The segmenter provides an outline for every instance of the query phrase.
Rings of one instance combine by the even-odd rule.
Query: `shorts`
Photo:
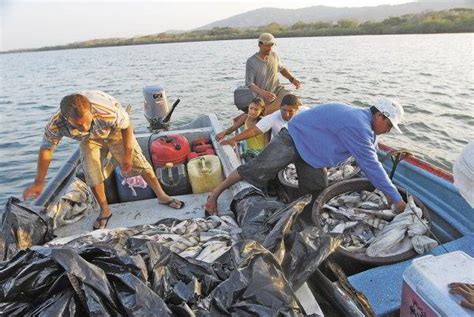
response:
[[[282,128],[280,131],[260,154],[250,161],[238,167],[237,171],[243,180],[260,189],[266,189],[268,182],[276,177],[279,171],[291,163],[295,164],[298,177],[299,190],[301,195],[312,193],[319,193],[327,187],[327,173],[326,168],[315,168],[306,163],[299,155],[293,141],[286,128]]]
[[[280,107],[283,97],[290,93],[290,91],[289,91],[282,86],[279,86],[275,91],[276,99],[273,101],[267,104],[266,102],[265,107],[265,115],[271,114],[272,113],[280,109]]]
[[[121,166],[122,161],[124,154],[124,149],[121,134],[117,134],[106,139],[91,139],[85,140],[80,143],[80,148],[84,172],[87,185],[93,187],[103,183],[117,165]],[[153,169],[149,162],[146,160],[136,139],[134,138],[132,143],[133,147],[132,154],[132,171],[126,175],[127,177],[140,175],[144,173],[145,171],[153,173]]]

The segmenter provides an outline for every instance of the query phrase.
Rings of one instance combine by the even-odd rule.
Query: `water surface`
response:
[[[244,82],[245,60],[257,50],[256,40],[227,41],[181,43],[69,50],[0,55],[0,205],[11,195],[20,195],[22,191],[35,177],[37,152],[46,121],[56,110],[62,97],[77,90],[94,89],[102,90],[118,98],[124,105],[131,104],[133,108],[132,118],[137,132],[145,132],[147,125],[142,113],[142,86],[160,83],[166,87],[170,103],[178,98],[182,100],[173,117],[175,123],[185,122],[202,113],[214,112],[226,124],[238,112],[233,103],[233,89]],[[474,67],[473,46],[474,34],[441,34],[437,35],[397,35],[300,38],[278,39],[277,50],[283,62],[303,84],[303,88],[296,92],[307,106],[330,101],[340,101],[365,107],[381,96],[396,98],[404,105],[406,113],[405,122],[401,127],[403,135],[392,134],[382,137],[381,141],[395,147],[404,147],[444,169],[451,170],[453,162],[465,144],[474,138]],[[53,175],[78,144],[65,138],[56,151],[48,175]]]

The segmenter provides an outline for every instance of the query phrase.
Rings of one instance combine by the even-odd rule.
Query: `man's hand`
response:
[[[35,198],[40,195],[43,190],[43,184],[41,184],[33,183],[33,184],[26,188],[23,193],[23,199],[25,200],[33,198]]]
[[[270,103],[274,101],[277,97],[274,93],[268,91],[264,91],[263,93],[262,91],[262,96],[268,104],[269,103]]]
[[[130,152],[125,154],[123,158],[122,163],[121,169],[124,176],[132,171],[132,154],[130,150]]]
[[[406,204],[402,199],[401,201],[395,204],[395,210],[397,213],[401,213],[405,210]]]
[[[299,89],[301,86],[301,84],[299,80],[295,78],[292,78],[294,79],[290,82],[296,87],[294,88]]]
[[[219,133],[216,135],[216,140],[219,141],[220,141],[226,136],[225,131],[223,131]]]
[[[471,310],[474,310],[474,284],[464,283],[451,283],[447,286],[451,289],[448,291],[452,294],[456,294],[460,295],[465,298],[459,302],[460,305]]]
[[[220,144],[223,145],[231,145],[233,147],[235,146],[237,142],[232,138],[230,139],[220,141]]]

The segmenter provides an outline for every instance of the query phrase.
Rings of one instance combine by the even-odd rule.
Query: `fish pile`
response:
[[[423,217],[421,209],[415,204],[413,197],[409,195],[406,209],[402,213],[397,215],[392,205],[391,209],[384,194],[378,190],[371,192],[363,190],[359,192],[352,192],[341,194],[333,198],[323,205],[324,210],[320,215],[320,224],[325,232],[338,233],[343,235],[343,241],[341,247],[350,252],[365,253],[369,256],[374,257],[390,256],[402,253],[414,248],[420,255],[437,245],[436,241],[424,235],[428,229],[428,220]]]
[[[184,258],[193,258],[199,261],[211,263],[229,250],[233,244],[239,240],[239,234],[241,230],[238,225],[232,217],[227,216],[212,216],[205,218],[198,218],[182,220],[174,220],[168,223],[160,223],[156,225],[146,225],[129,228],[106,229],[96,230],[87,234],[74,237],[68,237],[54,240],[48,243],[49,246],[67,245],[74,248],[79,248],[88,245],[99,243],[103,243],[120,238],[133,238],[154,241],[165,246],[172,251]]]
[[[85,216],[86,213],[90,211],[95,211],[99,209],[98,203],[94,197],[90,187],[85,184],[81,179],[75,178],[61,194],[47,207],[46,214],[53,219],[53,223],[54,229],[68,224],[75,223]]]
[[[331,184],[343,180],[348,179],[352,177],[360,171],[356,164],[355,160],[352,158],[346,162],[346,163],[336,167],[328,168],[327,171],[328,183]],[[287,166],[283,171],[283,177],[285,181],[293,185],[298,186],[298,178],[295,165],[292,163]]]

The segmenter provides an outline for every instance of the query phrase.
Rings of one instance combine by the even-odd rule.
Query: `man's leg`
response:
[[[157,196],[159,203],[166,204],[173,208],[180,209],[183,203],[178,200],[175,200],[164,192],[149,162],[145,158],[137,141],[134,138],[134,146],[132,154],[132,171],[126,176],[132,176],[141,175]],[[108,143],[108,147],[115,161],[120,165],[124,154],[122,140],[121,139]]]
[[[205,208],[208,214],[215,215],[217,214],[217,202],[218,198],[222,193],[222,192],[241,180],[242,180],[242,178],[238,172],[237,170],[234,170],[225,180],[214,189],[208,197],[207,202]]]
[[[82,161],[86,182],[91,188],[94,195],[101,209],[100,218],[108,217],[112,214],[107,201],[105,193],[104,177],[102,165],[103,160],[106,158],[108,152],[101,142],[92,140],[86,140],[81,142],[80,147]],[[94,227],[99,228],[97,227],[104,228],[108,220],[103,219],[94,223]]]
[[[304,221],[309,224],[313,224],[312,217],[312,210],[314,202],[319,195],[328,185],[326,168],[315,168],[306,163],[303,159],[299,158],[295,164],[297,172],[298,178],[298,183],[299,195],[303,196],[307,194],[312,194],[312,198],[310,203],[306,206],[300,217]]]
[[[162,188],[161,185],[158,180],[150,166],[150,169],[147,169],[143,171],[142,176],[150,187],[152,188],[155,193],[157,197],[159,202],[163,204],[167,204],[170,202],[172,202],[168,205],[173,208],[178,209],[181,207],[181,203],[177,200],[173,200],[173,198],[166,194]]]
[[[279,87],[276,92],[276,99],[272,102],[268,104],[265,104],[265,110],[264,114],[265,116],[270,114],[280,109],[281,102],[284,96],[288,94],[290,92],[283,87]]]
[[[109,217],[112,213],[108,204],[105,193],[105,187],[103,182],[98,185],[91,187],[93,193],[101,209],[101,213],[99,217],[102,218]],[[106,224],[107,220],[103,219],[94,223],[94,227],[99,228],[104,228]]]
[[[289,135],[288,131],[285,127],[279,133],[262,152],[249,162],[240,166],[229,175],[217,188],[212,191],[207,203],[205,207],[209,214],[217,214],[217,199],[223,191],[239,181],[243,179],[252,185],[258,188],[263,188],[267,186],[269,180],[275,177],[279,171],[290,163],[297,160],[298,155],[292,139]]]

